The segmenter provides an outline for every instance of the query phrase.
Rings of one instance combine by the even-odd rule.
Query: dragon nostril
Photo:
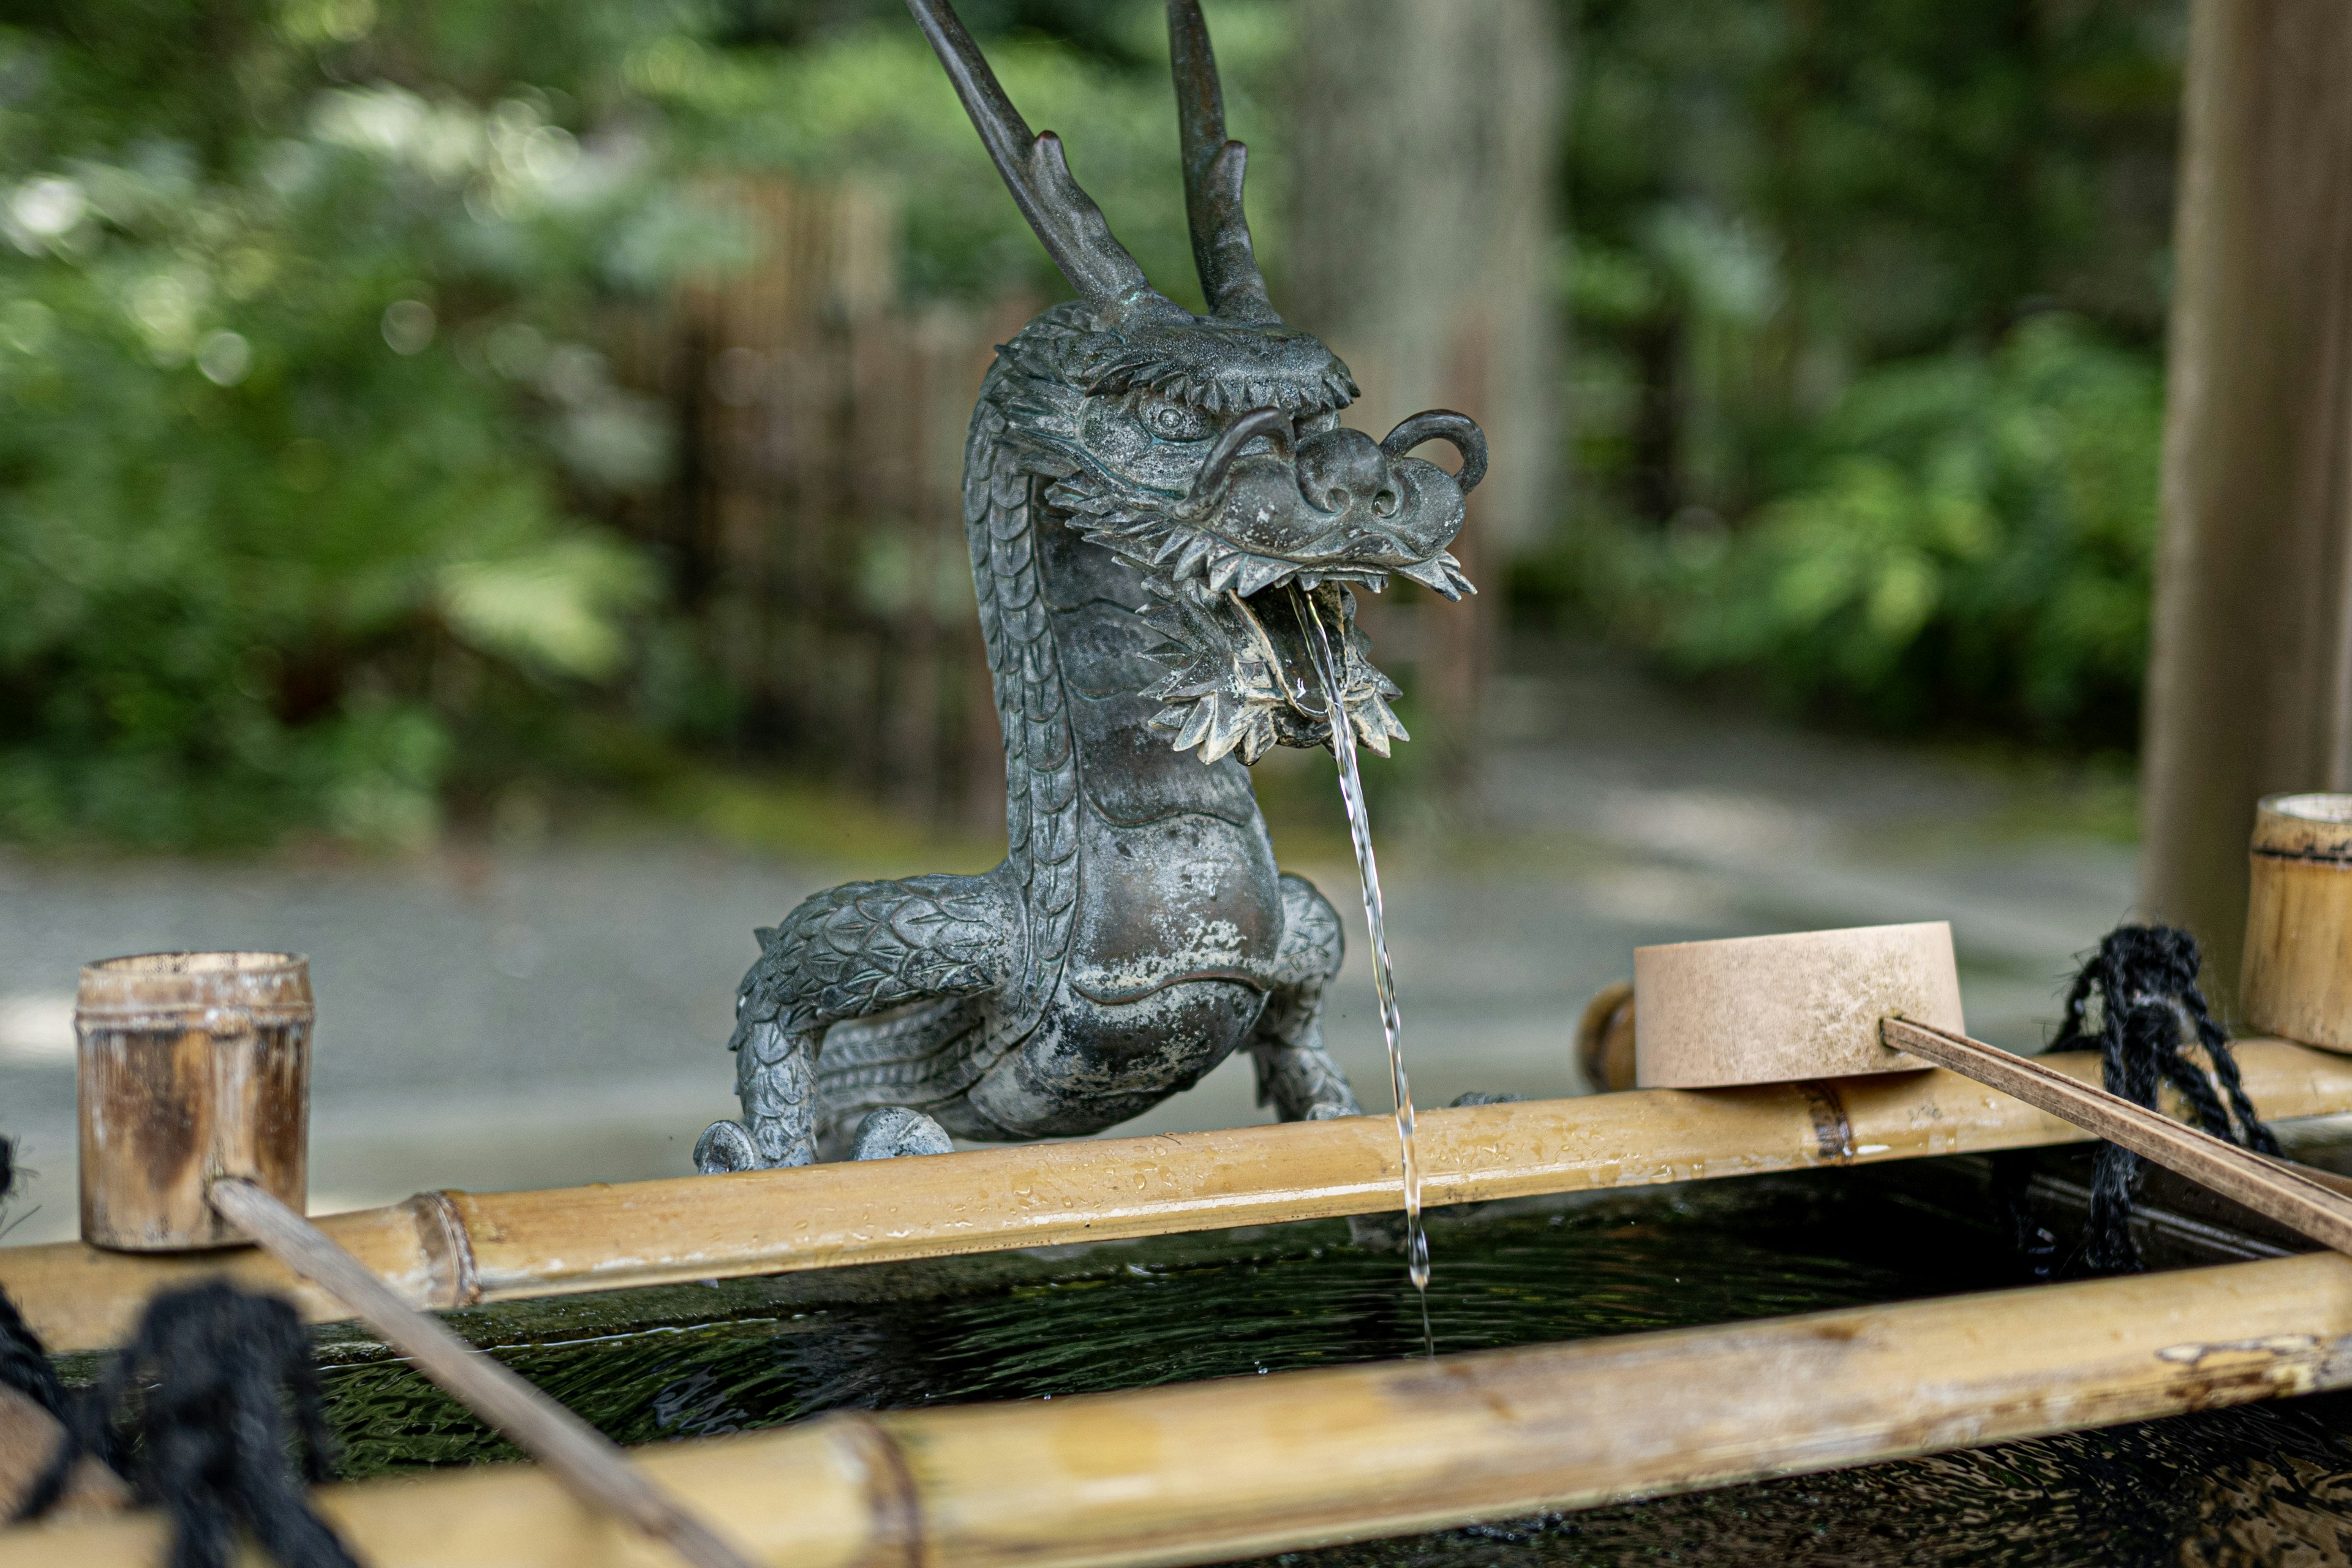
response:
[[[1373,509],[1375,515],[1385,519],[1396,516],[1401,507],[1401,497],[1394,489],[1383,488],[1374,499]]]
[[[1318,434],[1300,442],[1297,460],[1299,487],[1304,497],[1317,509],[1339,514],[1359,506],[1378,506],[1381,496],[1395,494],[1389,460],[1369,436],[1342,426]]]

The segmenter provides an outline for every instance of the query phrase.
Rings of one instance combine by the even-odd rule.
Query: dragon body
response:
[[[1069,174],[1053,134],[1031,137],[945,0],[909,0],[1011,189],[1080,297],[1044,312],[1001,349],[976,404],[966,452],[962,509],[1006,761],[1008,855],[990,873],[849,884],[814,896],[759,937],[761,953],[741,984],[734,1039],[743,1118],[713,1125],[696,1152],[706,1172],[946,1150],[952,1136],[999,1142],[1095,1132],[1141,1113],[1245,1047],[1255,1058],[1260,1096],[1287,1120],[1355,1113],[1358,1103],[1319,1035],[1322,994],[1342,959],[1340,923],[1308,881],[1278,871],[1245,767],[1275,744],[1330,744],[1335,719],[1379,752],[1405,734],[1353,619],[1353,593],[1402,573],[1454,598],[1470,586],[1447,552],[1486,457],[1475,425],[1444,410],[1414,416],[1380,443],[1339,422],[1357,390],[1345,366],[1315,337],[1282,323],[1267,300],[1241,212],[1242,146],[1223,140],[1222,102],[1197,0],[1171,0],[1169,9],[1195,250],[1211,310],[1195,316],[1152,290]],[[1430,438],[1458,447],[1458,474],[1406,454]]]

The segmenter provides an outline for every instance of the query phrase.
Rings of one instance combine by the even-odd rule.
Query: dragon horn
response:
[[[935,50],[994,164],[1039,240],[1075,290],[1096,309],[1118,314],[1146,300],[1159,300],[1139,265],[1113,236],[1099,208],[1076,182],[1067,166],[1060,139],[1050,131],[1033,135],[948,0],[908,0],[909,10]]]
[[[1248,323],[1279,322],[1255,258],[1243,200],[1247,150],[1242,142],[1226,140],[1222,89],[1208,31],[1198,0],[1168,0],[1167,9],[1181,136],[1187,212],[1196,266],[1203,291],[1214,315]]]

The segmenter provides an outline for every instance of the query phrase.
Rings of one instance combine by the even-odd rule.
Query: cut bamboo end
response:
[[[2272,796],[2260,802],[2251,849],[2248,923],[2240,984],[2240,1007],[2253,1028],[2330,1050],[2352,1052],[2352,795],[2305,794]]]
[[[1822,1313],[1742,1324],[1061,1399],[888,1414],[843,1413],[772,1433],[659,1445],[638,1453],[646,1474],[724,1525],[761,1562],[803,1568],[863,1568],[917,1561],[935,1568],[1132,1568],[1205,1563],[1874,1462],[2352,1385],[2352,1361],[2334,1352],[2352,1332],[2352,1261],[2324,1255]],[[326,1489],[320,1506],[376,1568],[643,1568],[657,1560],[632,1531],[578,1506],[541,1471],[507,1466]],[[11,1568],[111,1568],[156,1560],[159,1523],[142,1517],[0,1533]]]
[[[1698,1088],[1787,1082],[1922,1069],[1929,1064],[1884,1047],[1878,1025],[1891,1012],[1957,1033],[1966,1034],[1949,924],[1929,922],[1760,936],[1638,948],[1635,952],[1634,1025],[1637,1081],[1643,1088]]]
[[[1618,1092],[1636,1088],[1634,988],[1630,982],[1616,982],[1597,991],[1588,1003],[1579,1023],[1576,1046],[1577,1065],[1587,1088],[1593,1092]]]
[[[170,1251],[239,1245],[243,1238],[214,1212],[205,1194],[208,1181],[224,1173],[252,1180],[299,1212],[306,1201],[309,1080],[314,1009],[305,958],[281,952],[171,952],[109,959],[82,969],[76,1007],[81,1226],[86,1242],[120,1250]]]
[[[415,1305],[430,1309],[629,1287],[953,1256],[1394,1210],[1400,1204],[1394,1132],[1387,1118],[1365,1117],[1178,1135],[1009,1147],[897,1162],[845,1163],[731,1175],[497,1194],[431,1194],[389,1207],[324,1217],[318,1226]],[[1662,1090],[1431,1110],[1420,1122],[1426,1201],[1441,1205],[2079,1142],[2086,1135],[2062,1120],[1943,1070],[1700,1092]],[[93,1349],[121,1342],[153,1289],[215,1273],[289,1293],[314,1321],[342,1316],[335,1304],[249,1248],[213,1255],[135,1256],[67,1244],[0,1249],[0,1282],[54,1349]],[[2288,1119],[2352,1110],[2352,1059],[2271,1040],[2238,1047],[2247,1089],[2267,1118]],[[2098,1081],[2096,1056],[2074,1052],[2039,1059],[2083,1081]]]

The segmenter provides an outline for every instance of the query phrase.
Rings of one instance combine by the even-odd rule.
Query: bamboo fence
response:
[[[480,1302],[1387,1211],[1401,1205],[1394,1132],[1387,1118],[1360,1117],[1186,1134],[1019,1146],[892,1162],[844,1163],[728,1175],[506,1194],[428,1193],[398,1205],[322,1218],[320,1227],[415,1306],[443,1310]],[[1419,1124],[1425,1201],[1441,1205],[2085,1141],[2071,1124],[1941,1068],[1911,1074],[1717,1090],[1652,1090],[1428,1111]],[[119,1254],[73,1243],[0,1249],[0,1284],[55,1350],[90,1349],[119,1342],[156,1288],[217,1271],[289,1293],[315,1321],[344,1316],[334,1303],[253,1250],[174,1256]],[[2284,1119],[2352,1110],[2352,1058],[2260,1039],[2238,1046],[2248,1090],[2268,1116]],[[2038,1059],[2075,1079],[2096,1082],[2096,1056],[2073,1052]]]
[[[614,320],[607,332],[621,379],[664,403],[674,439],[673,476],[656,494],[635,498],[615,520],[659,549],[702,663],[726,685],[737,745],[789,758],[797,769],[862,788],[910,816],[982,828],[1002,820],[1002,761],[964,544],[959,489],[965,426],[992,353],[1041,302],[1014,295],[971,306],[904,307],[895,296],[898,263],[896,214],[871,191],[777,178],[729,183],[719,194],[747,221],[760,249],[752,268],[687,287],[660,306]]]

